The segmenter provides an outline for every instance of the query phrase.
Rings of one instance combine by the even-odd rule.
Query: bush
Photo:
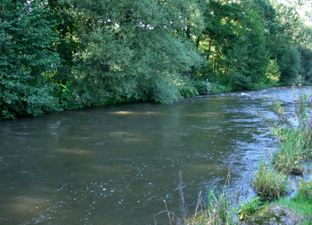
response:
[[[185,87],[181,87],[179,90],[182,97],[186,98],[193,97],[199,95],[198,91],[197,90],[194,86],[183,86]]]
[[[181,96],[185,98],[192,97],[199,95],[199,93],[195,87],[194,86],[194,80],[192,79],[190,74],[182,76],[175,76],[175,83],[179,91]]]
[[[218,94],[228,92],[228,88],[222,85],[221,86],[218,82],[216,83],[211,83],[210,86],[210,94]]]
[[[198,80],[198,79],[193,81],[193,86],[196,88],[199,95],[206,95],[210,94],[211,88],[211,84],[207,78],[206,82],[205,80]]]
[[[171,75],[163,74],[163,76],[161,75],[154,76],[152,80],[151,78],[149,94],[150,96],[150,100],[152,100],[159,103],[169,104],[178,99],[181,98],[179,91],[179,89],[177,86],[175,78]]]
[[[232,75],[231,73],[231,80],[232,80],[230,84],[233,91],[245,90],[252,89],[253,85],[252,80],[252,78],[248,76],[246,76],[236,71],[234,71]]]
[[[278,65],[276,60],[270,60],[269,62],[268,69],[266,74],[266,78],[265,82],[266,84],[270,84],[273,85],[278,83],[276,82],[279,82],[281,74],[280,69]]]
[[[312,80],[312,50],[308,48],[301,46],[298,49],[301,55],[301,62],[300,75],[301,73],[304,77],[304,82],[311,82]]]

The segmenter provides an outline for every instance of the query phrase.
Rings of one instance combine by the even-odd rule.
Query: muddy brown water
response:
[[[175,102],[171,105],[164,105],[148,103],[140,103],[110,106],[52,114],[37,118],[24,118],[12,121],[0,121],[0,224],[128,224],[154,224],[154,215],[165,209],[163,199],[167,202],[169,209],[180,215],[179,203],[178,176],[180,170],[183,174],[183,192],[191,214],[199,192],[204,196],[215,186],[216,192],[222,188],[230,166],[231,170],[231,188],[239,190],[242,196],[252,194],[250,182],[264,152],[275,150],[275,144],[271,138],[270,129],[251,109],[260,110],[268,116],[272,116],[267,110],[267,105],[263,100],[278,95],[288,105],[292,100],[292,90],[288,88],[271,88],[259,91],[231,93],[211,96],[202,96]],[[160,215],[156,217],[157,224],[166,224],[167,220],[165,215]]]

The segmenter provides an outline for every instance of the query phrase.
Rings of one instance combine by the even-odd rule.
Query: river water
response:
[[[277,95],[287,104],[292,102],[292,90],[288,88],[273,88],[259,91],[231,93],[211,96],[202,96],[175,102],[171,105],[164,105],[148,103],[125,104],[52,114],[37,118],[23,118],[13,121],[0,121],[0,224],[111,224],[154,224],[154,215],[166,208],[162,200],[166,200],[169,209],[179,216],[179,170],[183,175],[183,191],[191,215],[200,190],[204,197],[214,185],[217,191],[222,188],[230,167],[231,181],[231,189],[239,190],[241,197],[253,194],[249,183],[265,151],[274,151],[276,145],[271,138],[270,129],[253,110],[259,110],[271,117],[264,100]],[[165,215],[156,216],[157,224],[166,224],[167,220]]]

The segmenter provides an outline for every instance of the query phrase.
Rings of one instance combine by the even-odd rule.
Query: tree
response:
[[[57,24],[49,19],[49,8],[44,1],[37,0],[35,1],[15,1],[5,0],[1,2],[0,17],[0,93],[0,112],[1,118],[12,118],[22,115],[26,115],[37,116],[47,112],[60,110],[57,99],[54,94],[56,86],[51,81],[56,70],[60,63],[59,57],[54,47],[57,40],[57,35],[54,29]]]
[[[271,45],[271,51],[270,51],[276,60],[280,69],[281,73],[280,81],[285,84],[291,84],[297,80],[300,71],[300,67],[301,61],[300,54],[296,46],[300,45],[302,38],[299,33],[301,29],[302,24],[299,15],[294,7],[290,7],[280,3],[275,5],[277,13],[277,24],[275,32],[276,32],[274,40]]]
[[[290,46],[284,53],[279,62],[281,73],[281,82],[285,84],[291,84],[295,82],[297,82],[300,69],[301,61],[301,59],[300,54],[296,46]]]
[[[312,51],[311,49],[304,46],[301,46],[297,48],[300,53],[300,61],[301,63],[300,72],[299,72],[302,77],[303,77],[303,81],[308,82],[310,83],[312,80]]]
[[[71,46],[76,46],[72,51],[73,59],[70,65],[71,77],[64,79],[64,75],[57,76],[65,87],[62,96],[63,104],[68,104],[64,107],[72,108],[143,100],[150,100],[168,103],[179,97],[177,88],[173,84],[172,74],[179,74],[187,71],[193,66],[200,63],[200,57],[194,49],[189,37],[189,32],[195,30],[195,26],[191,26],[192,22],[201,20],[191,12],[196,11],[196,1],[192,0],[151,1],[146,0],[133,2],[134,1],[118,0],[83,1],[67,0],[66,4],[59,1],[55,8],[69,11],[73,9],[72,18],[77,18],[74,23],[75,28],[70,30],[71,34],[69,38],[74,37],[76,43]],[[190,10],[185,6],[193,6],[195,10]]]
[[[250,7],[250,4],[245,5],[245,2],[239,2],[217,1],[212,0],[207,3],[207,9],[204,15],[206,19],[206,26],[200,42],[200,49],[206,52],[207,58],[214,74],[218,79],[222,79],[224,83],[229,85],[229,88],[235,90],[252,88],[255,84],[264,80],[269,61],[269,54],[267,50],[264,26],[257,11]]]

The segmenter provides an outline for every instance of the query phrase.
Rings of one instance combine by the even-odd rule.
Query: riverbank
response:
[[[53,101],[50,106],[46,108],[44,107],[39,108],[36,106],[37,102],[35,101],[30,104],[24,104],[24,108],[14,107],[13,103],[7,108],[5,107],[0,113],[0,120],[15,119],[23,117],[37,117],[53,113],[64,111],[71,111],[91,108],[101,106],[106,106],[142,102],[150,102],[166,104],[171,104],[175,101],[203,95],[211,95],[231,92],[232,90],[230,85],[226,83],[222,83],[215,79],[210,80],[205,78],[205,80],[193,77],[189,75],[182,76],[178,75],[168,75],[169,84],[168,87],[163,87],[162,92],[157,91],[158,98],[150,94],[151,90],[137,90],[137,94],[118,93],[122,96],[115,96],[108,91],[102,95],[95,98],[91,99],[92,96],[86,96],[85,93],[77,93],[65,86],[59,86],[59,96],[54,96]],[[265,83],[254,84],[248,91],[257,90],[270,87],[276,87],[282,85],[272,80]]]
[[[53,97],[53,102],[47,107],[37,107],[38,101],[35,100],[26,104],[22,107],[13,107],[14,103],[10,103],[8,107],[4,107],[0,112],[0,120],[10,119],[14,119],[22,117],[36,117],[51,113],[54,113],[64,111],[70,111],[82,109],[86,109],[99,106],[106,106],[119,104],[143,102],[151,102],[165,104],[172,104],[174,101],[201,95],[209,95],[230,92],[229,88],[221,84],[217,81],[211,82],[207,79],[204,80],[192,77],[190,74],[185,76],[172,74],[167,76],[167,84],[160,83],[158,89],[155,88],[145,89],[141,87],[136,88],[132,93],[127,93],[127,90],[118,90],[118,94],[108,90],[97,94],[97,96],[88,95],[84,93],[75,92],[71,87],[62,86],[58,87],[59,94]]]
[[[312,108],[312,94],[311,89],[303,89],[300,85],[293,88],[294,114],[286,113],[286,109],[279,99],[273,99],[270,108],[277,118],[275,122],[271,123],[273,135],[280,140],[280,144],[274,155],[269,152],[270,156],[260,163],[259,169],[252,184],[261,200],[264,205],[252,213],[246,213],[247,220],[247,224],[256,224],[257,218],[264,218],[263,215],[266,215],[265,219],[270,220],[269,213],[265,213],[272,205],[288,207],[286,210],[296,212],[301,217],[300,224],[312,224],[312,192],[311,167],[312,150],[311,146],[312,142],[312,120],[311,116]],[[271,213],[271,217],[277,219],[279,216],[277,212]],[[295,194],[289,194],[295,191]]]
[[[302,217],[300,224],[312,224],[312,194],[311,166],[312,150],[311,146],[312,142],[312,120],[311,116],[312,108],[312,94],[311,89],[303,89],[300,85],[297,87],[293,87],[294,114],[286,113],[286,109],[282,104],[280,100],[272,100],[270,107],[272,111],[277,116],[277,120],[271,124],[273,133],[280,141],[280,145],[274,155],[268,159],[266,164],[261,164],[255,180],[253,184],[259,196],[266,202],[272,199],[276,200],[273,204],[287,207],[298,213]],[[262,211],[269,207],[264,205],[259,211],[254,218],[260,215]],[[261,174],[261,171],[265,165],[268,169],[266,174]],[[290,197],[286,194],[297,191]],[[270,175],[274,179],[265,179]],[[275,185],[282,181],[284,185]],[[265,186],[261,185],[264,182]]]

